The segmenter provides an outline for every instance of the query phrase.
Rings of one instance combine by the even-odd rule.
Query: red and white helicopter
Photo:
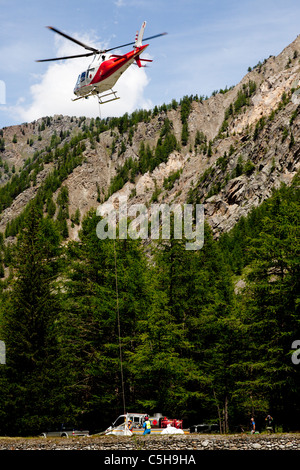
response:
[[[37,62],[42,62],[76,58],[83,57],[94,56],[92,63],[88,66],[87,70],[83,71],[78,77],[74,90],[76,97],[71,101],[74,101],[91,96],[97,95],[100,105],[120,98],[115,95],[117,93],[111,89],[129,66],[135,62],[140,67],[144,67],[141,62],[153,62],[149,59],[141,59],[140,54],[145,51],[149,44],[142,45],[142,43],[146,22],[143,22],[141,29],[136,34],[135,41],[108,49],[101,50],[88,46],[53,27],[49,26],[48,28],[53,31],[83,47],[91,52],[83,54],[47,59],[37,60]],[[112,54],[107,54],[108,52],[134,44],[133,50],[122,55]],[[146,37],[145,41],[167,34],[168,33],[161,33],[147,38]],[[114,97],[103,101],[103,98],[114,94]]]

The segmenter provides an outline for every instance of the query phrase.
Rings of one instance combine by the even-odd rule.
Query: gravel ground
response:
[[[117,436],[105,436],[97,435],[88,437],[66,438],[24,438],[0,437],[0,450],[9,450],[30,451],[35,450],[50,451],[57,450],[72,451],[76,450],[87,451],[93,450],[100,451],[170,451],[176,451],[221,450],[264,450],[300,450],[300,434],[261,434],[251,435],[247,434],[241,435],[205,435],[201,434],[158,436],[160,435],[123,437]]]

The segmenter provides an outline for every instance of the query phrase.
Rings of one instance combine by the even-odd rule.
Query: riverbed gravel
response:
[[[87,437],[61,438],[42,438],[44,437],[29,438],[0,437],[0,450],[13,450],[30,451],[34,450],[51,451],[56,451],[60,450],[65,451],[94,451],[111,451],[115,450],[120,451],[155,451],[159,450],[170,451],[229,450],[263,451],[270,450],[300,450],[300,433],[290,434],[256,434],[222,435],[200,434],[153,436],[137,436],[127,437],[96,435]]]

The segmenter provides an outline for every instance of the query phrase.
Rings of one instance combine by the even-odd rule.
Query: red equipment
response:
[[[161,428],[165,428],[169,425],[178,429],[182,429],[183,427],[183,420],[173,419],[168,419],[167,417],[163,417],[165,418],[161,419]]]

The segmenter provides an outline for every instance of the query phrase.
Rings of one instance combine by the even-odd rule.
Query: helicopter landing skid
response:
[[[117,97],[116,94],[118,92],[111,90],[110,92],[103,95],[96,93],[98,92],[93,91],[88,94],[84,96],[78,97],[71,100],[74,101],[85,98],[86,99],[91,96],[97,96],[99,104],[103,104],[116,100],[120,99],[120,97]],[[114,95],[114,97],[109,99],[104,100],[102,99],[111,95]]]
[[[112,91],[108,93],[103,95],[97,94],[99,104],[105,104],[105,103],[120,99],[120,97],[116,96],[117,91],[110,90]],[[103,101],[102,98],[104,98],[111,95],[114,95],[114,97]]]

